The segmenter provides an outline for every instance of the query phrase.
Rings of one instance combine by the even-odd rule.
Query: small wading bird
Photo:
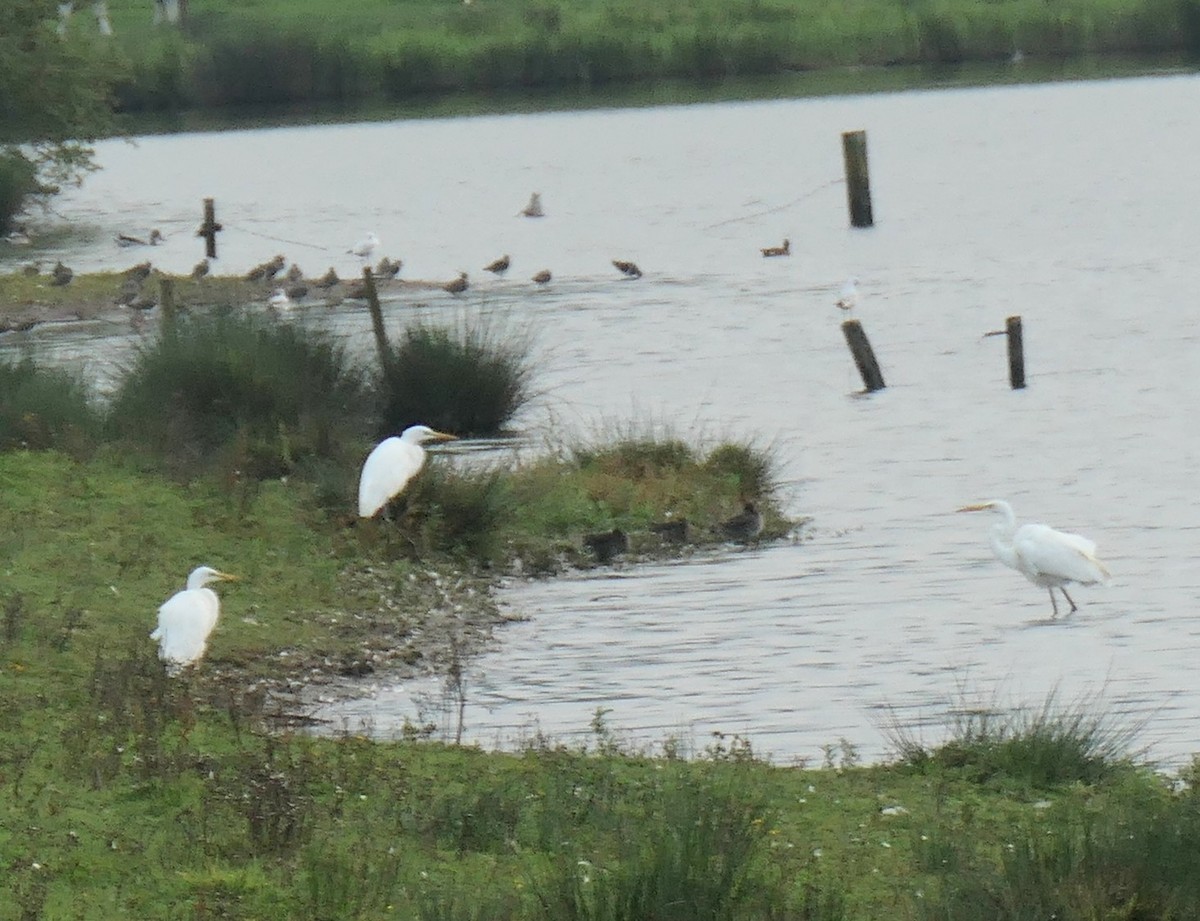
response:
[[[483,267],[485,271],[491,272],[497,275],[502,275],[507,271],[510,266],[510,256],[506,254]]]
[[[205,257],[192,268],[191,277],[194,279],[199,279],[205,277],[210,273],[211,267],[209,260]]]
[[[442,288],[449,293],[454,294],[459,294],[467,290],[469,286],[468,278],[466,272],[460,272],[459,278],[443,284]]]
[[[185,668],[198,662],[204,654],[208,639],[219,620],[220,604],[218,595],[206,585],[216,581],[236,581],[236,577],[206,566],[201,566],[192,571],[183,590],[176,593],[159,608],[157,627],[149,636],[159,642],[159,658],[165,663],[169,674],[175,677]]]
[[[532,278],[534,282],[540,285],[545,285],[551,281],[552,276],[550,271],[545,269],[536,273]]]
[[[541,202],[540,193],[534,192],[531,196],[527,205],[519,214],[528,217],[543,217],[544,213]]]
[[[634,263],[630,261],[620,260],[612,260],[612,264],[624,275],[628,278],[638,278],[642,277],[642,273],[639,267]]]
[[[598,563],[605,564],[611,562],[614,557],[627,551],[629,546],[628,537],[624,531],[617,527],[610,531],[585,535],[583,539],[584,546],[594,554]]]
[[[785,238],[780,246],[765,247],[761,250],[763,257],[771,257],[786,256],[790,255],[790,240]]]
[[[1023,574],[1035,585],[1049,589],[1054,619],[1059,615],[1054,590],[1058,589],[1070,605],[1070,614],[1078,609],[1064,587],[1072,581],[1085,585],[1106,582],[1111,575],[1096,555],[1095,542],[1076,534],[1059,531],[1041,523],[1027,523],[1018,527],[1013,509],[1006,501],[990,500],[983,503],[965,506],[956,511],[995,511],[1002,519],[994,523],[990,531],[990,542],[995,555],[1001,562]]]
[[[165,239],[158,229],[151,229],[148,240],[122,233],[118,233],[116,237],[117,245],[123,248],[135,246],[158,245]]]
[[[851,310],[856,306],[858,298],[858,278],[852,277],[845,282],[842,287],[838,299],[834,304],[841,309],[847,311]]]
[[[371,452],[364,463],[360,477],[358,505],[359,517],[372,518],[393,499],[399,496],[422,468],[426,459],[426,452],[422,446],[426,442],[439,442],[456,440],[456,436],[436,431],[424,425],[414,425],[404,430],[400,436],[392,436],[379,443]]]
[[[745,543],[755,540],[761,535],[764,526],[763,517],[761,513],[753,502],[746,502],[741,512],[721,523],[720,531],[725,538],[736,542]]]

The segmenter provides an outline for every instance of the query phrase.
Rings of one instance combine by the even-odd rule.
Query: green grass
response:
[[[152,29],[142,4],[132,0],[111,0],[116,40],[132,63],[119,95],[127,110],[331,102],[385,98],[396,101],[471,91],[590,88],[669,79],[709,81],[737,76],[772,75],[829,68],[1006,60],[1018,46],[1033,57],[1058,59],[1097,54],[1195,53],[1200,47],[1200,3],[1195,0],[1072,0],[1048,5],[1037,0],[1000,0],[988,4],[966,0],[861,0],[832,6],[812,0],[705,0],[649,5],[620,0],[583,4],[546,0],[473,4],[366,0],[333,6],[324,0],[240,4],[225,0],[194,6],[189,23],[179,36]]]

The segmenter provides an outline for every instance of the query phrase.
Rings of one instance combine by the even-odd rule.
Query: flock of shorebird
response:
[[[344,297],[352,299],[365,297],[365,286],[361,279],[349,279],[343,282],[332,267],[320,278],[306,280],[303,272],[294,264],[285,272],[286,260],[281,254],[252,268],[244,277],[247,282],[263,282],[274,285],[267,299],[269,306],[276,310],[289,308],[308,295],[312,288],[327,291],[341,285],[338,293],[329,295],[335,304]],[[156,299],[140,287],[150,273],[149,263],[142,263],[125,273],[125,281],[116,299],[117,304],[144,309],[154,306]],[[115,243],[122,248],[159,246],[167,238],[155,227],[144,236],[121,232],[116,235]],[[368,266],[381,246],[380,238],[372,230],[346,251]],[[471,285],[467,272],[461,270],[456,278],[443,282],[413,283],[424,287],[439,288],[452,295],[463,294]],[[852,277],[843,284],[835,303],[843,311],[851,311],[858,303],[858,279]],[[385,280],[396,278],[402,267],[402,260],[383,257],[373,270],[375,278]],[[644,273],[635,262],[625,259],[611,259],[611,265],[626,279],[640,279]],[[546,216],[540,194],[535,191],[517,216],[540,218]],[[511,256],[504,254],[484,266],[482,270],[498,277],[504,276],[512,266]],[[784,238],[780,244],[763,247],[760,251],[764,259],[791,256],[790,239]],[[57,286],[69,285],[73,277],[72,270],[59,261],[51,271],[51,284]],[[211,264],[207,258],[195,264],[190,274],[191,279],[202,279],[211,273]],[[549,268],[542,268],[529,278],[538,286],[548,285],[554,278]],[[24,267],[25,274],[38,275],[40,268],[35,263]]]

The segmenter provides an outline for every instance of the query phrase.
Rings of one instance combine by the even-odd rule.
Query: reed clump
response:
[[[419,320],[406,326],[399,341],[390,347],[390,353],[376,384],[381,417],[380,436],[400,431],[412,424],[423,424],[461,436],[488,436],[500,433],[532,398],[532,335],[486,317],[464,318],[452,327]]]
[[[79,456],[91,451],[101,431],[102,416],[80,376],[64,370],[43,368],[28,358],[13,362],[0,362],[0,451],[19,449],[40,450],[54,448]]]
[[[214,470],[254,480],[292,474],[310,459],[331,458],[348,462],[347,445],[358,445],[372,422],[372,408],[361,373],[351,365],[340,346],[319,333],[248,314],[224,310],[182,315],[156,339],[142,346],[121,379],[107,414],[112,435],[164,459],[176,472]]]

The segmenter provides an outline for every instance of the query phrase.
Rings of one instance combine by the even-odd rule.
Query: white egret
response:
[[[436,431],[424,425],[415,425],[408,428],[399,436],[392,436],[379,443],[370,453],[363,465],[359,487],[359,517],[371,518],[403,491],[424,465],[426,456],[422,443],[456,440],[456,436]]]
[[[966,506],[956,511],[994,511],[1002,517],[992,526],[990,540],[995,555],[1004,564],[1020,572],[1036,585],[1049,589],[1054,617],[1059,616],[1053,589],[1058,588],[1070,605],[1070,614],[1078,609],[1064,587],[1072,581],[1085,585],[1107,582],[1111,574],[1096,556],[1096,546],[1094,542],[1077,534],[1059,531],[1041,523],[1027,523],[1018,527],[1012,505],[1002,500],[990,500],[984,503]]]
[[[276,287],[268,300],[268,304],[272,309],[281,310],[289,309],[293,306],[293,302],[284,288]]]
[[[176,676],[186,667],[199,661],[205,652],[208,639],[219,620],[220,602],[215,592],[206,586],[213,581],[234,581],[238,578],[207,566],[201,566],[190,572],[185,589],[176,593],[159,608],[157,627],[149,636],[159,642],[159,658],[165,663],[169,674]]]

